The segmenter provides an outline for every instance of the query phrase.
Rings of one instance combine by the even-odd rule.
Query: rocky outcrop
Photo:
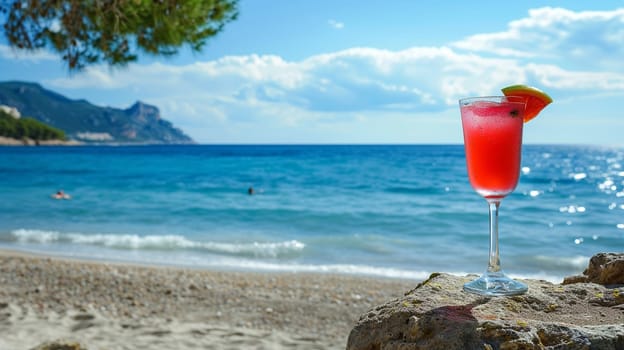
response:
[[[588,268],[583,273],[583,275],[564,278],[563,284],[580,283],[595,283],[605,285],[611,285],[624,284],[624,254],[606,253],[599,253],[591,258]]]
[[[349,334],[347,350],[411,350],[438,349],[450,350],[491,349],[592,349],[624,350],[624,284],[569,283],[560,285],[538,280],[524,280],[529,286],[529,292],[523,295],[510,297],[485,297],[463,292],[462,285],[477,276],[461,277],[436,273],[400,298],[375,307],[362,316]],[[624,254],[608,254],[592,258],[595,269],[591,265],[585,273],[592,276],[601,276],[610,282],[622,280],[612,278],[622,272],[620,262]],[[620,266],[619,272],[614,270],[614,266]]]

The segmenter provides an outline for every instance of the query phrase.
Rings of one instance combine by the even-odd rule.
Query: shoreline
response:
[[[243,264],[205,264],[174,260],[166,261],[163,256],[146,258],[134,256],[134,258],[123,257],[123,253],[117,256],[99,255],[86,256],[84,252],[55,251],[33,250],[25,249],[8,245],[0,245],[0,254],[12,254],[64,260],[72,262],[125,265],[129,266],[180,269],[199,271],[230,272],[235,272],[258,274],[302,274],[333,275],[366,279],[400,281],[411,281],[417,284],[426,279],[433,273],[442,272],[457,276],[464,276],[470,274],[481,274],[480,269],[468,270],[456,270],[428,268],[416,269],[410,269],[404,266],[384,267],[369,265],[316,265],[312,262],[301,265],[285,265],[259,262],[255,265],[250,260]],[[579,269],[568,271],[540,271],[542,270],[520,272],[516,271],[508,272],[508,276],[515,279],[530,279],[543,280],[555,284],[561,283],[565,277],[581,273],[589,261],[590,256],[579,256],[568,257],[570,259],[579,261]]]
[[[0,135],[0,146],[23,146],[27,147],[36,146],[105,146],[109,147],[128,146],[148,146],[177,145],[198,145],[194,142],[182,143],[178,143],[148,142],[117,142],[113,141],[109,142],[88,142],[71,139],[66,141],[60,140],[42,140],[38,141],[28,138],[23,140],[21,139],[8,138]]]
[[[59,140],[44,140],[36,141],[32,139],[17,139],[0,136],[0,146],[78,146],[83,145],[83,143],[76,141],[71,140],[67,141]]]
[[[374,306],[400,296],[417,285],[419,281],[303,272],[241,272],[93,261],[78,260],[1,249],[0,257],[0,333],[8,335],[0,339],[0,349],[29,349],[44,342],[62,338],[78,341],[90,349],[110,349],[143,348],[158,349],[181,348],[187,349],[256,347],[270,349],[294,348],[303,349],[344,349],[349,332],[361,314]]]
[[[217,265],[193,265],[148,261],[117,259],[111,259],[100,257],[71,256],[62,253],[44,252],[16,249],[4,246],[0,246],[0,258],[5,257],[44,259],[47,260],[57,260],[62,262],[93,265],[107,265],[150,269],[195,271],[199,272],[244,274],[259,275],[309,275],[321,277],[326,276],[333,276],[338,278],[370,280],[395,282],[400,283],[411,283],[415,285],[427,279],[433,272],[427,273],[422,277],[409,277],[389,275],[338,271],[327,271],[308,269],[256,269],[248,267]],[[470,272],[460,273],[447,272],[450,274],[460,276],[471,274]],[[536,276],[516,276],[516,278],[525,279],[530,279]],[[552,283],[560,283],[561,281],[547,280]]]

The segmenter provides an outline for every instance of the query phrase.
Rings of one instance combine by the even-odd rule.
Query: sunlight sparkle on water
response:
[[[560,212],[567,212],[572,214],[577,212],[581,213],[586,211],[586,208],[582,206],[577,206],[572,205],[568,206],[560,207]]]
[[[617,190],[617,186],[615,186],[614,181],[610,179],[606,179],[604,182],[598,185],[599,189],[605,191],[613,191]]]
[[[587,174],[585,173],[577,173],[575,174],[571,174],[571,176],[574,180],[579,181],[586,178],[587,176]]]

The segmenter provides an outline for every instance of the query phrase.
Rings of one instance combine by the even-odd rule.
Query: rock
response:
[[[567,277],[564,279],[563,284],[584,283],[595,283],[605,285],[613,285],[624,284],[624,253],[599,253],[591,258],[588,268],[583,273],[583,275]]]
[[[538,280],[524,280],[529,286],[529,293],[511,297],[483,297],[461,291],[463,284],[477,276],[460,277],[446,274],[435,274],[402,297],[378,306],[363,314],[349,335],[347,350],[410,350],[441,349],[446,350],[495,349],[600,349],[619,350],[624,349],[624,287],[608,287],[592,283],[579,283],[567,285],[560,285]]]
[[[36,347],[30,350],[87,350],[87,348],[80,345],[80,343],[71,341],[61,340],[56,340],[58,341],[47,342],[40,345]]]

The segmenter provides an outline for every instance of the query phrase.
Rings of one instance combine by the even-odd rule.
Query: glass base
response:
[[[523,294],[528,291],[528,286],[522,282],[516,281],[508,277],[501,271],[495,273],[491,272],[486,272],[479,278],[467,283],[463,287],[464,291],[480,295],[491,296],[507,296]]]

